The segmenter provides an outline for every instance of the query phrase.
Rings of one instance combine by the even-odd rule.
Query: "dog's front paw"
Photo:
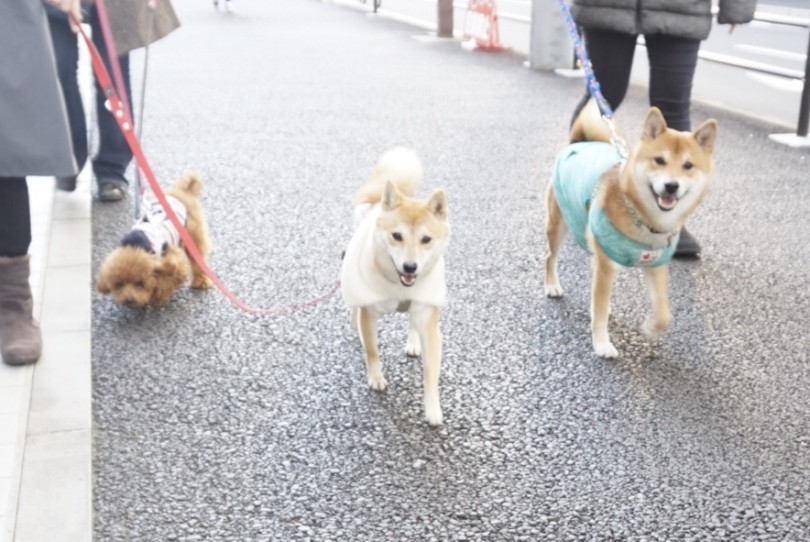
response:
[[[368,381],[370,388],[376,391],[384,391],[388,385],[387,381],[380,370],[377,372],[368,374]]]
[[[563,290],[559,282],[553,283],[546,283],[544,289],[546,297],[558,298],[563,295]]]
[[[442,425],[443,421],[443,416],[441,407],[438,401],[425,401],[425,418],[429,425],[434,426],[438,426]]]
[[[617,349],[613,345],[610,341],[602,341],[600,342],[594,342],[593,345],[594,351],[599,357],[608,358],[616,358],[619,354]]]
[[[207,289],[213,287],[213,282],[208,276],[204,275],[197,275],[192,278],[191,287],[195,289]]]

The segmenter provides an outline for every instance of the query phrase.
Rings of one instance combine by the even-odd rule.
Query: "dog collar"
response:
[[[656,235],[667,234],[667,246],[671,245],[672,241],[679,233],[678,229],[668,232],[658,230],[643,220],[636,209],[632,204],[627,195],[623,195],[624,202],[627,210],[633,222],[636,227],[646,229]]]

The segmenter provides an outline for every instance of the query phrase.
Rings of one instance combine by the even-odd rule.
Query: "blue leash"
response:
[[[613,122],[613,111],[610,105],[602,94],[600,85],[594,74],[591,63],[570,11],[570,9],[566,0],[558,0],[563,15],[567,24],[569,32],[573,42],[575,51],[585,73],[586,83],[589,92],[596,102],[600,110],[603,119],[608,126],[611,134],[611,142],[616,148],[622,158],[626,158],[628,154],[626,142],[618,135]]]

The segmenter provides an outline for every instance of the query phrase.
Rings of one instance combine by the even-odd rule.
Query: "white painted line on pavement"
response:
[[[803,82],[795,79],[788,79],[781,77],[749,71],[745,71],[746,76],[755,81],[777,90],[799,94],[801,93],[803,86]]]
[[[764,55],[804,63],[806,59],[806,54],[797,53],[776,49],[746,44],[736,44],[735,48],[740,50]]]

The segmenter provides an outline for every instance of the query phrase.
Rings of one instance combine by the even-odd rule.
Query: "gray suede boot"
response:
[[[20,365],[34,363],[39,359],[42,349],[42,338],[40,328],[33,318],[33,300],[29,281],[30,269],[28,256],[14,258],[0,257],[0,354],[5,363],[11,365]]]

